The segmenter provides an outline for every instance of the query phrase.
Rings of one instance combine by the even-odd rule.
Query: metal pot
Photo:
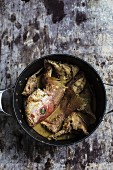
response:
[[[13,86],[13,91],[12,93],[13,97],[13,101],[11,105],[13,105],[13,109],[17,120],[21,126],[30,136],[36,140],[47,144],[54,145],[67,145],[80,142],[90,136],[98,127],[102,121],[105,114],[106,104],[106,93],[104,85],[100,77],[93,67],[89,64],[81,59],[71,55],[63,54],[51,54],[53,55],[48,55],[39,59],[36,60],[26,67],[22,72],[18,78],[14,87]],[[28,78],[38,70],[43,67],[44,58],[45,59],[49,59],[57,61],[66,62],[64,63],[74,64],[81,68],[85,74],[87,79],[89,83],[93,88],[95,95],[96,105],[96,109],[95,114],[96,116],[96,120],[95,124],[90,127],[89,131],[89,135],[85,136],[81,135],[82,136],[72,138],[72,139],[57,141],[51,140],[51,141],[45,138],[37,133],[30,127],[28,125],[25,118],[24,113],[23,97],[22,94],[21,94],[26,84],[27,80],[26,78]],[[4,93],[10,89],[8,89],[0,91],[0,111],[5,114],[9,116],[10,114],[5,112],[3,109],[3,101],[2,101]]]

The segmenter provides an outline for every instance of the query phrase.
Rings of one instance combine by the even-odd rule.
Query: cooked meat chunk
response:
[[[32,94],[33,91],[34,93],[34,91],[37,87],[37,79],[36,74],[35,74],[31,76],[28,80],[23,92],[21,93],[25,96],[30,96],[28,95]]]
[[[39,73],[41,73],[43,69],[41,68],[38,72],[34,74],[30,77],[29,78],[24,89],[22,93],[24,96],[28,96],[34,92],[38,87],[40,83],[40,77]]]
[[[63,126],[62,130],[61,130],[56,133],[52,135],[50,135],[48,139],[51,140],[51,139],[55,139],[60,136],[64,134],[71,133],[72,130],[81,130],[84,134],[88,134],[86,127],[86,125],[84,121],[82,119],[77,112],[72,112],[65,120]]]

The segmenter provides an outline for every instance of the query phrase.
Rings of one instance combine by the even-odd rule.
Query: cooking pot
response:
[[[12,107],[17,120],[22,128],[26,131],[26,133],[36,140],[47,144],[54,145],[67,145],[75,143],[75,144],[85,139],[91,135],[98,127],[102,121],[105,114],[106,106],[106,93],[104,85],[100,77],[94,68],[89,64],[85,61],[77,57],[71,55],[63,54],[51,54],[53,55],[48,55],[38,59],[34,61],[25,68],[20,75],[17,80],[14,87],[12,89],[12,102],[10,99],[11,104],[10,108]],[[33,74],[43,67],[44,61],[46,59],[51,59],[49,60],[59,61],[70,64],[76,65],[84,72],[88,82],[89,82],[90,86],[92,87],[95,94],[96,107],[95,112],[96,118],[96,122],[92,125],[91,125],[89,129],[89,133],[86,137],[86,135],[75,136],[74,138],[70,139],[56,141],[54,140],[49,140],[46,138],[40,135],[30,127],[26,121],[25,117],[24,106],[24,99],[22,95],[22,92],[26,84],[28,78]],[[4,112],[3,106],[4,102],[3,97],[6,91],[10,90],[8,89],[4,90],[1,90],[0,93],[0,111],[5,114],[9,116],[11,115],[5,111]]]

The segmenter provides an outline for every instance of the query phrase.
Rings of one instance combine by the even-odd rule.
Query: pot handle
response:
[[[113,111],[113,110],[111,110],[106,113],[107,114],[112,113]]]
[[[12,112],[13,113],[14,113],[13,108],[13,96],[12,98],[13,94],[13,91],[12,93],[13,89],[14,88],[7,88],[9,89],[1,90],[0,91],[0,113],[2,113],[4,115],[9,116],[13,116]]]
[[[105,83],[103,84],[109,86],[113,87],[113,84]],[[113,112],[113,108],[112,110],[108,111],[106,114],[112,113]]]

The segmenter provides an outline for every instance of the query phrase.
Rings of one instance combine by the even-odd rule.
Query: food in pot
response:
[[[62,98],[64,94],[66,87],[63,86],[60,82],[55,79],[48,79],[47,81],[48,83],[46,87],[46,89],[42,90],[38,88],[27,98],[26,103],[25,109],[26,115],[27,120],[30,126],[34,126],[38,123],[39,123],[50,115],[55,109],[58,105]]]
[[[65,118],[62,129],[58,131],[58,132],[51,135],[50,135],[48,139],[55,139],[60,136],[64,134],[71,133],[72,130],[81,130],[84,132],[82,133],[88,134],[86,125],[85,123],[79,115],[79,112],[73,112],[66,118]]]
[[[89,83],[88,83],[85,75],[79,67],[75,65],[49,60],[44,60],[44,68],[42,68],[43,72],[39,70],[39,71],[30,77],[29,77],[25,87],[22,94],[25,96],[25,111],[26,119],[29,125],[40,134],[50,140],[60,140],[70,138],[73,136],[74,132],[78,132],[79,134],[83,134],[88,135],[88,129],[90,125],[95,123],[96,119],[94,113],[92,93]]]
[[[39,86],[40,76],[38,76],[39,74],[42,70],[41,68],[39,71],[30,77],[29,77],[26,85],[23,92],[21,93],[25,96],[28,96],[34,92],[38,87]]]

